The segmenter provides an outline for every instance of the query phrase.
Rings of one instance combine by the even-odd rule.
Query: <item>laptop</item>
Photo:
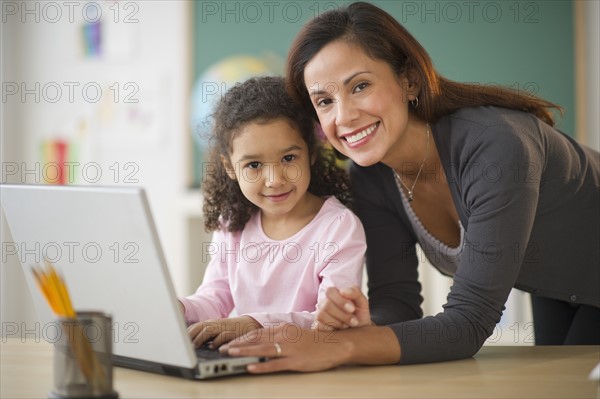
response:
[[[251,357],[237,358],[221,355],[215,350],[209,357],[194,349],[175,293],[144,190],[140,187],[113,187],[0,184],[0,201],[13,239],[12,243],[2,243],[7,252],[19,257],[42,327],[56,325],[53,313],[37,287],[30,267],[43,263],[46,258],[61,272],[66,283],[75,309],[104,311],[112,316],[113,362],[118,366],[193,379],[203,379],[245,373],[247,364],[259,362],[266,359]]]

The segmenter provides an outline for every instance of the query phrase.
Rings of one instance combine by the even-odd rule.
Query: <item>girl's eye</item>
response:
[[[294,155],[286,155],[283,157],[283,161],[286,162],[291,162],[297,157]]]
[[[360,92],[364,90],[368,85],[368,83],[362,82],[364,83],[359,83],[359,84],[355,86],[354,90],[355,94],[356,92]]]
[[[252,169],[258,169],[260,166],[260,162],[256,162],[255,160],[255,162],[251,162],[246,165],[247,168]]]

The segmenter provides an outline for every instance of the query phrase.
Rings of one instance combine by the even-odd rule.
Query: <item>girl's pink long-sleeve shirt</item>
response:
[[[203,281],[195,294],[180,299],[185,308],[185,317],[189,322],[228,317],[235,308],[237,314],[251,316],[265,327],[291,322],[302,328],[309,328],[313,322],[318,303],[324,300],[327,288],[334,286],[340,288],[361,285],[366,241],[363,227],[357,216],[333,197],[329,197],[313,220],[290,238],[280,241],[269,239],[262,230],[260,212],[255,213],[241,232],[215,231],[211,244],[204,244],[203,252],[212,257],[207,267]]]

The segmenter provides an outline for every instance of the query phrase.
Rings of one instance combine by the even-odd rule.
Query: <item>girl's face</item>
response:
[[[370,58],[360,47],[340,40],[328,44],[319,51],[306,66],[304,73],[304,80],[324,133],[331,144],[339,151],[361,166],[368,166],[380,162],[388,163],[393,160],[395,148],[399,145],[409,123],[408,101],[414,99],[413,88],[404,76],[397,76],[388,63]]]
[[[250,123],[244,126],[234,139],[229,160],[223,158],[224,165],[230,178],[237,180],[242,192],[247,199],[263,211],[263,216],[294,216],[296,211],[300,212],[305,203],[307,190],[310,182],[310,170],[311,162],[307,144],[303,139],[299,131],[295,128],[283,117],[266,123]]]

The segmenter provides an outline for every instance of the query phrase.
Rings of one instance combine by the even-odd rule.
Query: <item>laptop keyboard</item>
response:
[[[228,358],[229,356],[225,354],[220,353],[217,349],[209,349],[208,344],[204,344],[204,345],[200,347],[195,350],[196,354],[199,359],[210,360],[224,358]]]

